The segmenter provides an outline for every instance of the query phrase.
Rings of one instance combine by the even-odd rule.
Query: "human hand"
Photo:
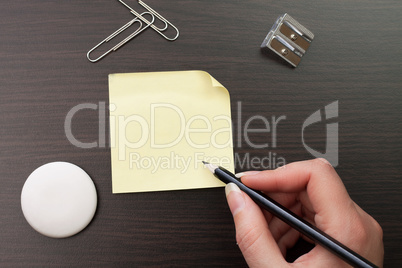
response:
[[[324,159],[316,159],[292,163],[274,170],[245,172],[240,174],[242,183],[253,189],[262,191],[278,202],[354,251],[380,267],[382,267],[384,253],[381,227],[374,219],[351,200],[340,178],[329,162]],[[250,267],[285,267],[289,266],[304,267],[350,267],[347,263],[319,245],[315,246],[311,251],[301,256],[292,263],[287,263],[285,257],[287,249],[292,248],[300,237],[300,233],[266,211],[262,211],[253,201],[234,184],[230,183],[225,187],[227,200],[235,222],[237,243],[245,259]]]

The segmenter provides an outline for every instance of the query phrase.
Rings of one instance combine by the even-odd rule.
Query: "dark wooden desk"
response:
[[[235,242],[234,227],[222,188],[184,191],[111,195],[110,152],[108,148],[79,149],[67,140],[64,130],[64,120],[69,110],[77,104],[108,102],[108,88],[107,77],[108,73],[181,70],[206,70],[230,90],[234,127],[238,127],[238,106],[241,101],[243,122],[257,114],[268,118],[286,116],[277,129],[277,146],[273,149],[271,136],[266,133],[248,133],[253,143],[270,143],[270,148],[256,150],[244,142],[238,147],[239,134],[234,132],[235,152],[238,156],[263,157],[271,152],[289,162],[312,158],[303,145],[301,137],[302,124],[309,115],[335,101],[339,101],[339,117],[332,121],[339,123],[339,164],[337,169],[353,199],[378,220],[384,229],[385,267],[399,267],[402,260],[401,162],[402,50],[402,2],[397,0],[373,1],[196,1],[166,1],[148,0],[148,4],[174,23],[180,30],[180,38],[174,42],[168,42],[149,29],[137,38],[96,64],[90,63],[86,58],[86,51],[132,18],[127,9],[115,1],[17,1],[3,2],[0,14],[0,266],[107,266],[246,266]],[[24,219],[20,206],[20,193],[27,176],[40,165],[53,161],[67,161],[77,164],[89,173],[96,185],[99,197],[97,213],[91,224],[81,233],[70,238],[59,240],[47,238],[34,231]],[[317,35],[298,68],[293,69],[261,53],[259,46],[278,15],[287,12]],[[89,142],[98,139],[98,111],[85,110],[73,118],[73,132],[79,140]],[[306,140],[312,148],[325,148],[325,121],[307,130]]]

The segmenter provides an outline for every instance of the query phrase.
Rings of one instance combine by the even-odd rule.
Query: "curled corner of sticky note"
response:
[[[230,96],[229,92],[225,86],[224,86],[219,82],[209,73],[205,71],[199,70],[195,71],[190,71],[197,74],[202,78],[202,79],[207,86],[203,90],[210,91],[215,91],[211,94],[211,98],[213,96],[215,97],[219,95],[224,96],[228,99],[230,104]]]
[[[205,74],[203,75],[208,76],[211,81],[212,88],[213,87],[217,87],[225,89],[227,92],[227,89],[219,82],[209,73],[207,71],[199,70],[200,71],[196,71],[194,72],[199,72]]]

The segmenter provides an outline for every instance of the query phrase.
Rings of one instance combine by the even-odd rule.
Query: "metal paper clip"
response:
[[[88,51],[87,55],[88,61],[95,62],[101,59],[111,52],[115,51],[129,41],[142,32],[146,29],[150,27],[167,40],[172,41],[176,40],[179,35],[179,30],[170,22],[157,12],[142,1],[138,0],[138,3],[147,10],[147,12],[139,13],[125,3],[121,0],[118,1],[129,9],[132,14],[136,17],[124,25],[106,38],[90,50]],[[139,23],[139,27],[131,34],[123,40],[97,58],[93,60],[90,56],[91,53],[105,43],[109,42],[111,40],[136,23],[137,22]],[[169,37],[162,32],[166,31],[169,27],[169,26],[173,28],[176,33],[174,37]],[[158,27],[154,25],[155,17],[159,19],[164,25],[163,27]],[[144,15],[149,15],[153,19],[148,20]]]
[[[309,47],[314,37],[314,34],[290,16],[286,13],[278,18],[261,45],[261,48],[265,49],[266,48],[270,49],[294,67],[297,67],[306,51]]]
[[[163,28],[159,28],[153,24],[151,26],[152,30],[153,29],[167,40],[172,41],[176,40],[178,38],[179,34],[179,30],[170,22],[161,15],[158,13],[148,5],[143,2],[144,1],[138,0],[138,4],[139,4],[160,20],[165,23],[165,27]],[[132,14],[133,14],[142,20],[147,24],[147,20],[144,18],[137,12],[123,1],[119,0],[120,4],[121,3],[129,9]],[[175,30],[176,34],[174,37],[170,37],[166,36],[163,32],[164,31],[168,28],[168,25],[172,27]]]
[[[92,62],[95,62],[101,59],[113,51],[115,51],[128,42],[133,38],[149,27],[151,26],[155,19],[155,17],[149,12],[143,12],[140,16],[142,17],[146,14],[151,16],[152,20],[150,21],[146,20],[147,25],[143,26],[143,22],[137,17],[133,19],[114,32],[98,44],[88,51],[87,56],[88,60]],[[139,23],[139,27],[131,34],[107,51],[97,58],[95,59],[91,59],[90,56],[91,53],[103,44],[108,42],[123,32],[136,23],[137,22]]]

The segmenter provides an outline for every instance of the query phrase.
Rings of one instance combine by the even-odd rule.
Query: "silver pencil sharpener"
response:
[[[261,46],[262,49],[268,49],[272,51],[283,59],[289,63],[294,67],[297,67],[306,51],[309,47],[314,37],[314,34],[286,13],[277,19],[275,23],[262,43]]]

